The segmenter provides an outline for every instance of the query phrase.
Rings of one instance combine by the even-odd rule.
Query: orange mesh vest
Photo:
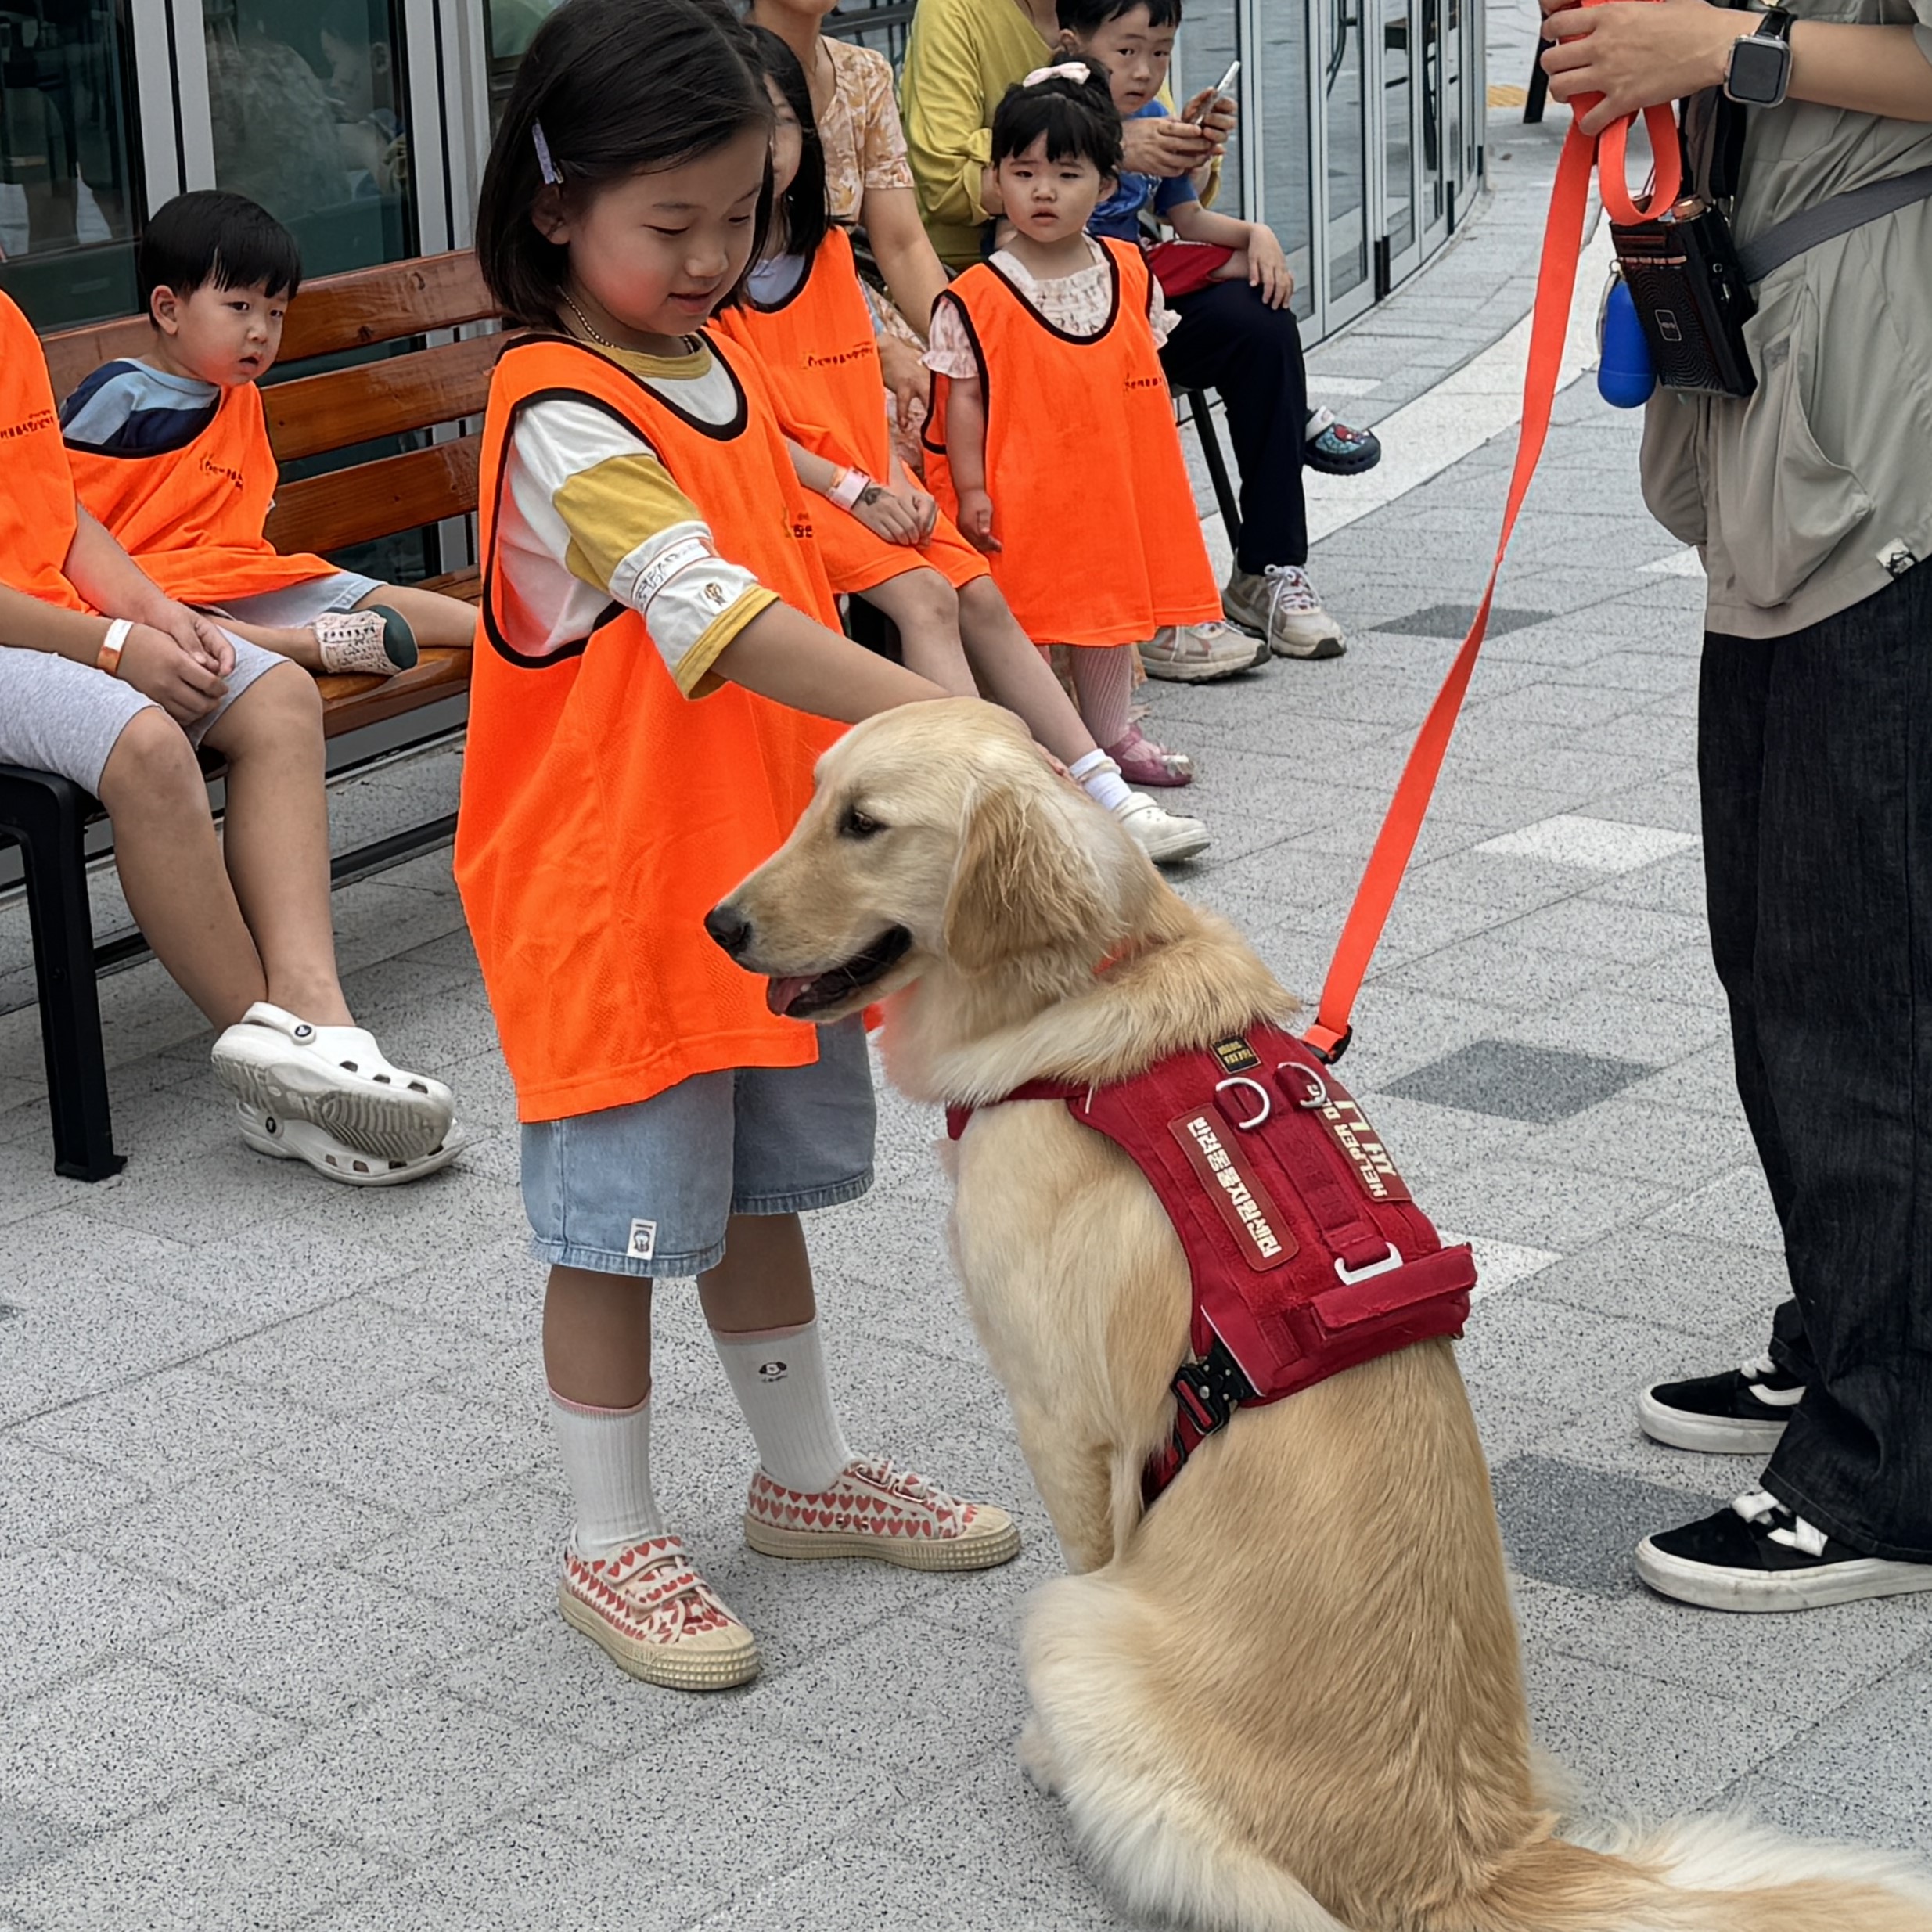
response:
[[[262,534],[279,480],[259,390],[252,382],[225,389],[211,420],[190,443],[167,452],[120,455],[69,445],[69,458],[81,499],[168,595],[192,604],[208,605],[277,590],[332,574],[336,567],[317,555],[277,553]]]
[[[733,965],[702,929],[705,912],[779,846],[810,797],[815,759],[841,729],[726,684],[695,700],[682,695],[640,615],[613,604],[588,637],[544,655],[501,571],[495,529],[509,441],[522,408],[540,398],[588,402],[634,428],[707,520],[717,550],[795,607],[836,628],[836,613],[774,417],[756,374],[713,349],[734,379],[740,401],[735,423],[720,430],[696,422],[613,362],[574,341],[545,336],[514,343],[497,363],[487,413],[480,471],[480,520],[485,570],[455,854],[456,876],[523,1121],[554,1119],[639,1101],[703,1071],[810,1064],[818,1055],[814,1029],[768,1013],[762,981]]]
[[[74,486],[59,428],[45,358],[31,325],[9,298],[0,292],[0,582],[58,607],[79,610],[88,608],[62,572],[77,529]]]
[[[836,465],[855,466],[882,483],[891,478],[893,459],[885,385],[870,314],[846,235],[836,228],[829,231],[800,286],[782,303],[765,308],[750,302],[721,314],[711,326],[757,356],[785,431],[801,445]],[[836,506],[827,506],[816,520],[817,538],[832,584],[840,592],[862,592],[922,565],[939,570],[955,588],[987,574],[987,564],[943,516],[927,544],[916,548],[890,544]]]
[[[1114,300],[1108,325],[1091,339],[1071,336],[1045,322],[997,269],[984,262],[967,269],[940,299],[955,303],[974,345],[986,405],[985,471],[1001,551],[991,558],[993,574],[1021,625],[1034,640],[1102,646],[1146,639],[1162,626],[1210,621],[1221,609],[1157,347],[1145,321],[1151,283],[1138,249],[1109,238],[1100,242],[1113,262]],[[956,522],[959,502],[944,449],[947,378],[934,376],[933,410],[925,433],[927,486]]]

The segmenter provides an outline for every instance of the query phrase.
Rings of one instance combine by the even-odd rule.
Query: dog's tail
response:
[[[1910,1859],[1875,1851],[1794,1840],[1732,1815],[1680,1821],[1648,1833],[1627,1834],[1604,1851],[1549,1838],[1531,1844],[1503,1862],[1477,1896],[1460,1901],[1439,1918],[1445,1932],[1932,1932],[1932,1880]]]

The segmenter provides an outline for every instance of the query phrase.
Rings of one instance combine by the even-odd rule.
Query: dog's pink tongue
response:
[[[768,1009],[775,1015],[782,1016],[788,1013],[792,1005],[812,982],[812,976],[784,976],[771,977],[768,981],[767,997]]]

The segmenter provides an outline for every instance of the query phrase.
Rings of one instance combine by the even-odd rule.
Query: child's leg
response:
[[[312,629],[266,626],[237,619],[225,614],[218,619],[225,630],[259,648],[298,664],[311,674],[321,674],[324,669],[318,639]]]
[[[809,1258],[801,1220],[796,1214],[732,1216],[724,1259],[700,1280],[700,1298],[713,1342],[757,1448],[765,1474],[788,1489],[814,1495],[829,1490],[853,1459],[833,1406],[820,1341]]]
[[[257,679],[210,728],[204,741],[228,760],[225,841],[227,872],[266,978],[266,999],[318,1025],[353,1025],[336,975],[331,916],[329,837],[319,697],[311,678],[293,668],[277,667]]]
[[[121,732],[100,775],[97,792],[113,822],[117,865],[130,912],[164,969],[213,1024],[225,1027],[239,1020],[249,1006],[268,995],[263,966],[224,864],[200,767],[182,729],[157,707],[139,711]]]
[[[959,600],[944,577],[930,567],[919,566],[862,593],[865,600],[885,613],[900,630],[905,666],[957,696],[979,695],[962,641]]]
[[[574,1508],[574,1545],[580,1555],[593,1559],[613,1555],[666,1532],[653,1488],[649,1467],[651,1279],[559,1265],[550,1271],[543,1319],[544,1360],[555,1427]]]
[[[462,600],[414,587],[382,585],[354,605],[356,610],[366,610],[379,603],[399,613],[409,624],[419,646],[426,648],[467,648],[473,643],[478,617],[476,608]]]
[[[1042,746],[1070,768],[1109,741],[1089,731],[1038,648],[1022,629],[991,577],[982,576],[969,581],[958,593],[960,630],[968,660],[991,696],[1019,716]]]
[[[1080,717],[1099,745],[1109,747],[1123,740],[1131,726],[1133,683],[1132,646],[1124,644],[1110,647],[1078,647],[1070,652],[1073,679]]]

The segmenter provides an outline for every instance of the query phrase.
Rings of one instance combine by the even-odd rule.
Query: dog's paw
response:
[[[1042,1721],[1036,1714],[1029,1717],[1023,1727],[1017,1747],[1020,1766],[1024,1778],[1041,1795],[1051,1797],[1059,1795],[1058,1774],[1050,1740]]]

